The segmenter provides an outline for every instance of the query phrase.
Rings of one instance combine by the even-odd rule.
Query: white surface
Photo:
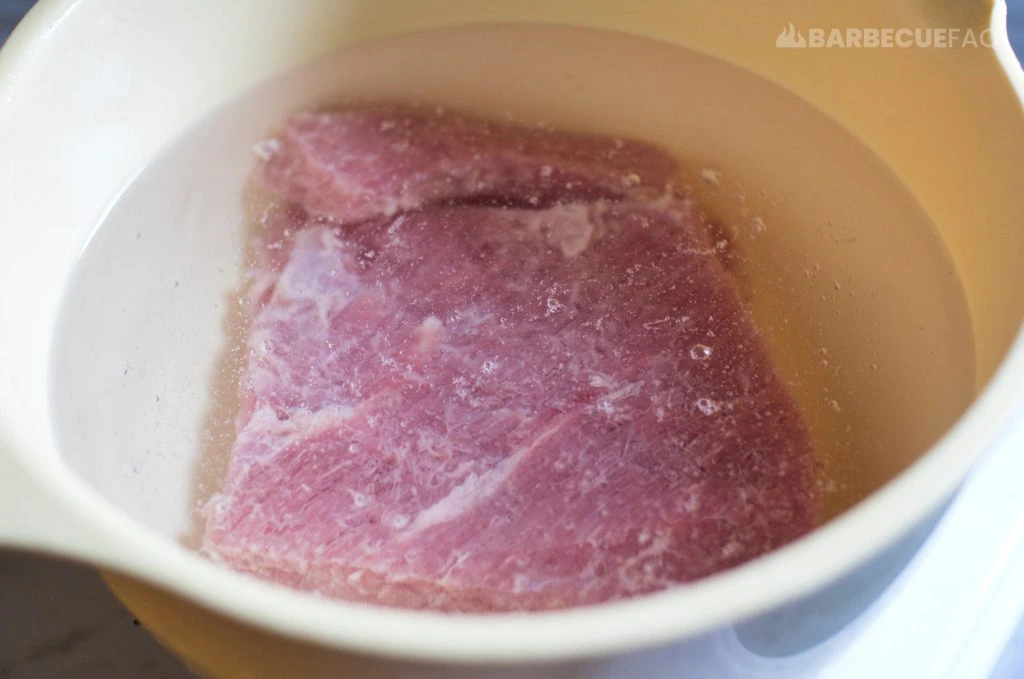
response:
[[[910,565],[858,623],[815,651],[824,654],[835,648],[835,654],[823,665],[822,679],[874,676],[981,679],[989,675],[1024,608],[1024,512],[1024,495],[1020,491],[1020,479],[1024,478],[1024,418],[1003,438],[998,447],[980,463],[932,535]]]

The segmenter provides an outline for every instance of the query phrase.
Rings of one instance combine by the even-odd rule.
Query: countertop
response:
[[[88,568],[36,557],[0,552],[0,679],[187,679],[194,677],[172,655],[155,641],[114,598],[96,572]]]

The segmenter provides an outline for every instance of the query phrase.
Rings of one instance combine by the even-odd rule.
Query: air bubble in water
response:
[[[690,349],[690,355],[692,359],[701,361],[709,359],[713,352],[712,348],[710,346],[703,344],[695,344]]]

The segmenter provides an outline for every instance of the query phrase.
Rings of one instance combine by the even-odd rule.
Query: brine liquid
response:
[[[561,129],[643,139],[667,149],[683,162],[685,185],[732,238],[739,256],[733,265],[744,299],[809,426],[819,462],[827,515],[834,516],[886,482],[920,456],[954,421],[975,395],[974,351],[968,312],[957,274],[934,229],[905,186],[851,134],[788,92],[743,70],[695,51],[651,40],[589,29],[531,25],[478,25],[428,31],[360,44],[269,81],[222,107],[182,137],[130,187],[84,255],[80,277],[107,261],[105,253],[137,238],[142,210],[154,210],[136,255],[156,268],[179,271],[183,282],[174,307],[154,305],[136,311],[143,315],[189,313],[188,319],[167,317],[168,327],[188,323],[215,325],[219,346],[201,346],[213,369],[213,393],[178,405],[169,386],[164,419],[192,433],[200,460],[167,458],[151,463],[154,481],[190,473],[193,529],[198,509],[219,484],[234,435],[232,411],[243,355],[244,321],[225,299],[239,288],[192,289],[188,271],[222,269],[228,273],[210,280],[239,282],[248,219],[259,212],[245,182],[256,162],[252,147],[294,111],[388,101],[436,104],[497,119],[547,123]],[[93,294],[109,294],[114,309],[125,286],[148,285],[107,271],[113,282]],[[139,360],[172,361],[177,344],[142,348]],[[139,406],[138,427],[119,438],[146,440],[148,412]],[[198,206],[172,220],[154,208],[162,203]],[[167,178],[192,171],[188,182]]]

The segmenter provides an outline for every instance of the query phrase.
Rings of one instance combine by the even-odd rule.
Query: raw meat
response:
[[[380,107],[331,113],[303,113],[290,119],[279,136],[263,146],[269,158],[261,176],[266,186],[312,212],[344,223],[414,209],[427,204],[472,200],[500,204],[520,204],[536,207],[559,201],[662,195],[679,170],[674,161],[659,150],[635,141],[556,132],[540,127],[524,127],[481,120],[427,107]]]
[[[294,234],[287,248],[264,260],[263,285],[255,299],[237,440],[223,492],[210,503],[204,551],[237,569],[321,594],[388,605],[451,611],[539,610],[593,603],[664,589],[742,563],[802,535],[817,523],[818,498],[811,446],[799,412],[783,387],[718,255],[723,245],[690,200],[671,191],[656,198],[622,194],[614,200],[555,193],[541,209],[448,205],[455,192],[434,203],[435,187],[408,192],[415,209],[394,214],[387,196],[402,174],[359,179],[340,169],[344,181],[389,186],[349,213],[342,191],[309,207],[309,194],[281,191],[304,204],[274,210],[275,231]],[[504,127],[502,143],[480,153],[473,175],[494,177],[485,194],[518,198],[530,191],[529,181],[499,181],[508,154],[505,144],[520,151],[533,132]],[[597,196],[609,171],[604,159],[575,157],[577,177],[590,177]],[[357,153],[370,155],[381,138],[364,111]],[[463,124],[453,119],[427,129],[417,144],[449,149],[450,140],[428,137]],[[573,154],[576,138],[553,136],[554,144]],[[351,131],[339,113],[332,139]],[[322,169],[301,170],[319,178]]]

